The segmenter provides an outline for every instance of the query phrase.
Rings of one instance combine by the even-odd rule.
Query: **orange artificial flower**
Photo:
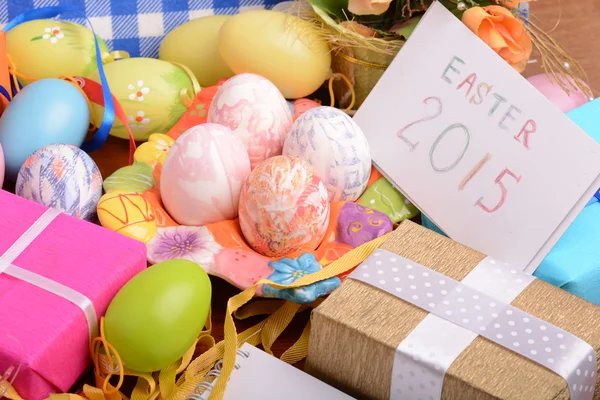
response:
[[[480,38],[494,50],[516,70],[520,73],[524,71],[532,51],[532,42],[524,26],[522,21],[518,20],[509,10],[501,6],[488,6],[486,7],[472,7],[465,11],[462,18],[462,22]]]
[[[392,0],[349,0],[348,5],[348,10],[352,13],[356,15],[380,15],[386,12],[388,9]]]

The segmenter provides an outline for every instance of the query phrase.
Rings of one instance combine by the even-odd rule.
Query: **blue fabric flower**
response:
[[[269,262],[269,265],[275,270],[267,279],[280,284],[288,285],[292,283],[306,275],[316,272],[322,268],[313,255],[309,253],[305,253],[296,259],[284,258],[280,260]],[[333,277],[304,287],[292,289],[276,289],[268,285],[264,285],[263,292],[264,297],[278,298],[288,300],[300,304],[307,304],[312,302],[321,296],[329,293],[341,285],[341,280],[337,277]]]

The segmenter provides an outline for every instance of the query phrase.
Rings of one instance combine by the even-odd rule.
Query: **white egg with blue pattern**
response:
[[[343,201],[356,201],[367,187],[371,169],[371,158],[368,142],[363,132],[350,116],[337,108],[322,106],[308,110],[295,121],[284,143],[283,155],[301,157],[314,167],[318,175],[324,182],[327,188],[330,202]]]

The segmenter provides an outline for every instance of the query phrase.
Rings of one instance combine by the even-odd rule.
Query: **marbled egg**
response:
[[[167,155],[162,170],[160,185],[161,198],[166,209],[174,220],[183,225],[195,225],[200,226],[237,217],[240,192],[244,181],[250,173],[250,161],[242,141],[228,128],[217,124],[207,123],[191,128],[179,137]]]
[[[209,108],[208,123],[217,123],[228,127],[240,138],[246,147],[253,168],[265,159],[281,154],[285,137],[288,133],[292,123],[292,118],[289,106],[279,90],[268,80],[258,75],[245,73],[233,77],[226,81],[217,92]]]
[[[102,226],[106,228],[142,242],[147,243],[156,235],[157,229],[156,217],[151,205],[140,193],[136,193],[119,190],[115,190],[103,195],[98,204],[97,211],[99,220]]]
[[[371,170],[371,159],[368,143],[362,131],[352,118],[342,111],[335,108],[322,106],[308,110],[295,121],[285,141],[283,155],[301,157],[313,166],[319,177],[324,181],[328,191],[330,202],[341,201],[356,201],[366,188]]]
[[[279,156],[269,159],[258,165],[249,176],[245,183],[241,193],[239,205],[239,218],[241,229],[248,244],[258,253],[271,257],[281,257],[295,251],[313,251],[322,240],[328,227],[330,210],[326,187],[309,164],[297,157]]]
[[[55,208],[69,215],[86,220],[95,220],[97,206],[102,194],[102,178],[99,170],[93,160],[82,150],[72,145],[54,144],[43,147],[32,154],[25,162],[19,171],[16,183],[15,193],[20,196],[51,208]]]
[[[146,141],[151,133],[166,133],[175,125],[188,108],[184,102],[187,95],[182,96],[182,91],[194,97],[192,80],[184,70],[169,62],[150,58],[131,58],[113,62],[104,66],[105,72],[111,91],[120,103],[127,117],[127,121],[136,140]],[[115,120],[111,135],[125,139],[129,137],[126,128],[119,120]],[[101,123],[104,107],[93,105],[96,124]],[[97,82],[101,81],[96,70],[88,77]]]

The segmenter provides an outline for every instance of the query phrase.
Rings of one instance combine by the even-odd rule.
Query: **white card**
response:
[[[434,2],[409,39],[354,117],[368,138],[374,162],[380,171],[451,238],[478,251],[512,264],[529,272],[533,272],[600,185],[600,146],[553,105],[441,4]]]
[[[232,372],[226,388],[223,400],[266,400],[270,399],[303,400],[321,399],[332,400],[353,400],[353,397],[349,396],[335,388],[247,343],[239,347],[242,355],[238,354],[236,361],[237,366]],[[210,388],[198,399],[203,400],[208,399],[210,392]]]

